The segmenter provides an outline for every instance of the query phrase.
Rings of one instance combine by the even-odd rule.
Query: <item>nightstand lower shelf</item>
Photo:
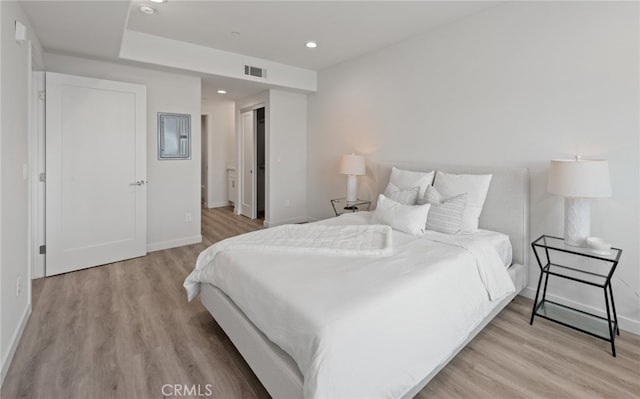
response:
[[[601,339],[611,343],[615,338],[615,334],[611,334],[610,325],[608,319],[585,312],[551,301],[545,299],[539,303],[536,309],[535,315]],[[618,328],[616,321],[612,321],[611,329],[617,332]]]

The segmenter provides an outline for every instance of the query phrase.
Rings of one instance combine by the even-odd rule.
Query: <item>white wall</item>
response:
[[[7,347],[12,346],[4,343],[6,333],[4,333],[5,320],[3,316],[4,312],[2,303],[4,303],[3,294],[7,292],[5,288],[3,291],[3,284],[4,278],[2,277],[4,268],[2,260],[3,253],[2,248],[2,229],[0,228],[0,314],[0,388],[1,388],[11,360],[7,359],[5,346]],[[2,153],[3,149],[2,142],[2,134],[4,131],[2,128],[2,115],[3,111],[2,106],[2,96],[3,88],[2,81],[3,63],[2,50],[5,46],[2,39],[4,36],[2,28],[7,25],[3,21],[3,16],[2,7],[0,4],[0,226],[3,224],[2,209],[2,170]]]
[[[639,168],[639,24],[637,3],[577,2],[516,2],[502,5],[398,44],[319,72],[317,93],[309,96],[308,183],[309,215],[318,218],[331,216],[330,198],[344,195],[344,178],[336,172],[341,154],[357,151],[379,160],[423,161],[475,165],[510,165],[528,167],[531,173],[531,193],[530,236],[533,240],[542,234],[563,235],[563,199],[546,192],[549,159],[578,155],[610,159],[613,198],[592,201],[592,235],[604,237],[625,250],[612,282],[622,327],[640,333]],[[600,290],[562,281],[551,281],[549,292],[572,301],[584,308],[604,310],[603,295]],[[528,296],[532,295],[539,273],[536,265],[531,263]]]
[[[149,251],[201,242],[200,209],[201,105],[201,78],[112,63],[54,54],[45,54],[45,64],[48,71],[111,80],[142,84],[147,87],[147,122],[148,226],[147,237]],[[167,160],[159,161],[157,155],[157,112],[185,113],[191,115],[191,132],[192,144],[190,160]],[[192,213],[192,223],[185,223],[185,213]]]
[[[279,90],[269,90],[270,113],[270,134],[267,138],[267,162],[270,167],[268,180],[269,184],[268,200],[266,204],[270,210],[270,216],[267,225],[272,226],[288,223],[297,223],[307,220],[307,95]]]
[[[227,187],[227,163],[231,163],[235,164],[235,103],[231,101],[217,102],[212,102],[206,101],[202,103],[202,114],[208,116],[208,146],[207,150],[208,158],[208,182],[207,187],[208,193],[206,206],[209,208],[225,206],[229,205]]]
[[[119,57],[124,59],[165,66],[202,73],[228,77],[286,88],[307,91],[316,91],[316,71],[306,69],[253,57],[157,36],[125,29]],[[244,75],[244,65],[256,66],[267,70],[265,79]]]
[[[29,252],[28,235],[29,202],[28,181],[23,176],[23,167],[28,164],[28,130],[29,88],[31,61],[28,43],[17,44],[14,38],[14,21],[18,20],[27,27],[33,50],[38,55],[42,52],[38,40],[33,34],[28,20],[17,2],[0,2],[0,28],[1,32],[0,53],[0,112],[1,116],[0,130],[0,272],[0,382],[3,381],[31,310]],[[16,286],[18,277],[20,281],[21,294],[16,296]]]
[[[307,95],[279,90],[269,90],[258,95],[236,101],[236,143],[241,142],[238,138],[241,133],[241,112],[262,103],[265,107],[265,135],[266,169],[265,188],[266,192],[265,201],[265,226],[274,226],[289,223],[296,223],[307,221],[306,175],[307,161]],[[239,164],[237,170],[237,180],[241,179],[242,170]],[[237,160],[241,159],[240,148],[236,148]],[[238,190],[238,203],[241,196]],[[242,184],[238,182],[239,190]],[[238,210],[240,205],[236,204]]]

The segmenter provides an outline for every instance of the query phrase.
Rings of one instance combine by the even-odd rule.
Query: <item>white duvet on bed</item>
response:
[[[308,398],[398,398],[414,386],[449,356],[452,351],[503,297],[515,290],[506,269],[492,245],[481,240],[465,246],[463,240],[474,242],[470,237],[445,243],[393,231],[393,255],[385,257],[351,257],[256,251],[233,249],[222,251],[199,274],[200,281],[210,283],[221,289],[270,340],[279,346],[295,360],[304,378],[304,395]],[[329,225],[345,225],[367,224],[371,214],[363,213],[343,216],[318,223]]]
[[[204,268],[210,265],[213,259],[222,251],[231,250],[288,253],[293,253],[306,255],[347,256],[387,256],[392,254],[391,235],[391,227],[383,225],[339,225],[307,224],[305,225],[282,225],[270,229],[260,230],[229,238],[216,243],[200,253],[197,259],[195,269],[185,280],[183,285],[187,292],[189,302],[199,293],[200,283],[203,279]]]

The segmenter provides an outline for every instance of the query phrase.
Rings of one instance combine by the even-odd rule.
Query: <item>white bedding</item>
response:
[[[496,250],[505,267],[509,267],[513,261],[513,249],[508,235],[498,232],[489,230],[479,229],[477,231],[454,237],[466,237],[472,240],[480,240],[489,244]],[[451,235],[430,230],[426,230],[423,238],[437,241],[444,238],[451,237]],[[373,214],[373,212],[360,211],[357,215],[349,214],[348,213],[341,216],[345,217],[356,217],[359,222],[369,221]],[[323,222],[324,225],[328,223],[332,224],[338,222],[343,223],[345,219],[334,218]]]
[[[284,225],[265,230],[260,230],[226,239],[214,244],[199,254],[194,271],[185,280],[184,285],[190,302],[199,292],[199,284],[204,278],[201,274],[204,270],[220,252],[227,250],[291,253],[312,255],[343,256],[387,256],[392,254],[391,237],[391,230],[390,226],[361,224],[353,225],[336,225],[310,224],[308,225]]]
[[[220,252],[199,274],[199,278],[220,288],[270,340],[279,346],[295,360],[304,378],[304,395],[308,398],[345,398],[400,397],[440,364],[506,294],[496,294],[513,292],[514,288],[502,261],[491,245],[478,240],[464,249],[461,240],[448,244],[393,231],[392,236],[394,255],[387,257],[350,257],[293,253],[280,253],[231,249]],[[368,224],[369,214],[346,215],[318,223],[326,225],[346,225]],[[491,253],[495,253],[487,259],[476,259],[475,255]],[[488,289],[494,294],[492,301]]]

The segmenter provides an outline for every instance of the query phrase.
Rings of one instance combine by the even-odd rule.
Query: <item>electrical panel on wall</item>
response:
[[[169,159],[191,159],[191,130],[190,115],[173,113],[159,112],[158,115],[158,159],[162,160]]]

